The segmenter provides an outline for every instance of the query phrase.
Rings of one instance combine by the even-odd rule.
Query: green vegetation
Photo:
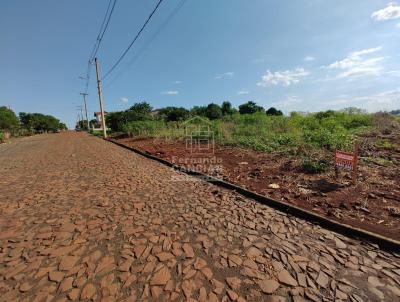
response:
[[[363,110],[355,108],[349,108],[338,111],[331,110],[313,113],[302,113],[292,112],[289,116],[283,115],[282,111],[272,107],[267,110],[250,101],[243,104],[236,109],[227,101],[220,105],[213,103],[206,106],[195,106],[189,110],[182,107],[169,107],[153,110],[149,104],[144,102],[136,104],[126,111],[114,112],[107,115],[107,124],[113,131],[126,133],[130,136],[180,140],[185,139],[186,128],[200,124],[211,130],[217,144],[242,147],[264,152],[298,156],[300,160],[297,168],[306,173],[322,173],[328,170],[332,160],[332,152],[338,149],[351,152],[358,137],[364,134],[389,134],[400,129],[400,118],[388,113],[381,113],[369,114]],[[376,145],[381,148],[390,149],[397,148],[394,144],[386,140],[380,140]],[[379,159],[377,164],[384,165],[391,164],[387,160]]]
[[[20,124],[23,129],[36,133],[50,132],[54,132],[58,130],[64,130],[67,128],[65,124],[61,123],[58,119],[50,115],[46,115],[39,113],[28,113],[20,112],[19,115]]]
[[[385,140],[381,139],[376,142],[376,146],[384,149],[391,150],[396,148],[396,145],[387,140]]]
[[[250,101],[246,103],[239,106],[239,113],[242,114],[255,114],[253,113],[264,111],[264,108],[260,106],[259,106],[254,102]]]
[[[17,129],[19,125],[19,121],[17,117],[14,112],[10,109],[4,106],[0,108],[0,129],[10,131],[8,132],[13,132]]]
[[[332,151],[336,149],[347,150],[352,150],[354,145],[354,136],[371,129],[377,116],[365,113],[361,110],[354,108],[338,111],[329,110],[322,112],[306,114],[292,113],[288,116],[283,115],[281,111],[273,107],[265,110],[253,102],[248,102],[239,106],[239,110],[234,109],[229,102],[224,102],[222,106],[212,103],[207,106],[195,106],[190,111],[181,107],[168,107],[152,112],[149,104],[143,102],[135,105],[125,111],[108,114],[107,124],[114,131],[125,132],[131,136],[154,137],[169,139],[183,139],[185,134],[185,126],[192,121],[188,118],[200,116],[205,124],[213,131],[216,142],[220,144],[244,147],[263,152],[282,152],[290,154],[305,155],[310,154],[309,150]],[[324,162],[309,160],[307,156],[302,165],[305,170],[315,174],[324,170]]]
[[[309,157],[311,158],[304,158],[302,161],[300,166],[302,171],[306,173],[315,174],[322,173],[328,170],[329,166],[329,162],[323,159],[316,159]]]
[[[18,118],[12,110],[6,107],[0,107],[0,141],[4,141],[5,137],[11,135],[11,136],[30,135],[36,133],[51,132],[55,132],[59,130],[65,130],[67,129],[66,125],[54,117],[50,115],[45,115],[38,113],[28,113],[20,112]]]

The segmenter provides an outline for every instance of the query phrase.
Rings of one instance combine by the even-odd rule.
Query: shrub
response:
[[[381,112],[377,113],[375,113],[372,118],[373,119],[372,123],[378,130],[379,131],[384,134],[390,134],[393,130],[398,129],[400,128],[400,126],[399,122],[394,116],[387,113]]]
[[[315,174],[326,172],[329,167],[329,163],[325,160],[320,159],[306,158],[307,159],[303,159],[300,165],[302,171],[306,173]]]
[[[0,133],[0,143],[4,142],[4,134],[1,130]]]
[[[154,136],[157,134],[157,130],[158,130],[164,127],[164,122],[160,121],[150,120],[146,120],[148,121],[135,121],[126,123],[123,127],[123,131],[129,134],[129,135],[144,136],[142,135],[149,136]]]

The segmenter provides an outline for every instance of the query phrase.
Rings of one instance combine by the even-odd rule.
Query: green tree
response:
[[[232,104],[228,101],[224,101],[222,104],[221,108],[222,114],[223,116],[230,115],[234,113],[235,113],[236,109],[232,107]]]
[[[252,114],[260,111],[264,111],[264,108],[260,106],[258,106],[255,102],[251,101],[248,102],[243,104],[239,106],[239,113],[242,114]]]
[[[132,111],[139,114],[145,114],[143,115],[149,114],[152,110],[153,109],[149,103],[145,102],[138,102],[140,103],[135,103],[134,105],[130,107],[128,111]]]
[[[0,108],[0,129],[7,130],[11,131],[17,128],[19,124],[19,121],[17,117],[13,111],[4,106],[3,106],[1,107]]]
[[[283,115],[282,111],[275,109],[277,108],[272,107],[270,108],[266,111],[267,116],[268,115],[273,116],[281,116]]]
[[[19,115],[22,127],[30,131],[33,129],[36,132],[55,131],[59,130],[62,125],[61,125],[59,120],[53,116],[49,115],[45,115],[40,113],[27,113],[21,112]]]
[[[214,103],[211,103],[207,106],[206,111],[206,117],[210,119],[211,120],[218,119],[222,117],[222,111],[220,106]]]
[[[206,117],[207,113],[207,106],[195,106],[190,110],[190,114],[193,116],[202,116]]]
[[[106,125],[114,131],[121,131],[123,127],[123,125],[127,123],[127,113],[122,111],[119,111],[115,112],[111,112],[107,114],[106,121]],[[97,125],[97,121],[96,119],[94,123]]]
[[[160,110],[159,116],[166,121],[181,121],[187,119],[189,115],[189,111],[186,109],[182,107],[167,107]]]

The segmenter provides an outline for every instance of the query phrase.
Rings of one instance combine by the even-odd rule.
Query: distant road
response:
[[[400,301],[400,255],[386,253],[373,246],[327,231],[300,219],[291,217],[229,191],[198,181],[176,181],[177,172],[122,148],[83,133],[68,132],[34,136],[0,146],[0,301],[57,301],[78,300],[113,301],[169,301],[323,301]]]

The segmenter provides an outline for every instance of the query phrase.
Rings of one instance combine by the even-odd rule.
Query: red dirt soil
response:
[[[360,155],[357,184],[352,186],[350,173],[341,172],[339,179],[335,179],[335,175],[333,167],[326,173],[320,174],[308,174],[301,171],[299,167],[299,159],[288,155],[263,153],[231,146],[215,146],[214,153],[202,154],[200,158],[211,158],[215,157],[220,164],[202,166],[196,163],[186,165],[180,161],[180,165],[193,170],[197,169],[206,174],[218,177],[269,197],[312,211],[336,221],[344,223],[400,241],[400,146],[397,145],[399,136],[392,136],[384,138],[395,144],[396,148],[388,150],[376,147],[376,137],[368,138],[369,143],[365,145]],[[119,138],[118,142],[177,164],[179,160],[194,160],[199,158],[199,154],[191,154],[187,148],[185,142],[147,138]],[[391,164],[387,165],[382,163],[382,159],[391,160]],[[218,165],[223,169],[217,172]]]

